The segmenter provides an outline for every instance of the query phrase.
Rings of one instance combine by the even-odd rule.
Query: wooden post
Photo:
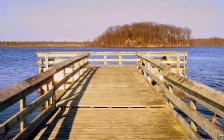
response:
[[[186,63],[186,55],[184,55],[184,77],[187,78],[187,74]]]
[[[122,55],[119,55],[119,65],[122,65]]]
[[[169,61],[170,60],[170,56],[168,54],[166,57],[167,60],[165,61]]]
[[[66,74],[66,69],[67,68],[63,69],[63,78],[65,78]],[[63,89],[65,92],[66,88],[66,84],[67,83],[63,84]]]
[[[52,80],[49,84],[50,88],[49,86],[50,89],[54,89],[54,95],[55,95],[54,82],[54,77],[52,77]],[[53,96],[49,99],[49,103],[51,106],[54,100],[54,97]]]
[[[45,88],[45,95],[49,90],[49,83],[45,85],[46,90]],[[45,109],[50,106],[49,100],[46,101],[46,107],[45,105],[46,108]]]
[[[196,101],[192,99],[190,99],[190,107],[194,110],[196,111],[197,110]],[[192,129],[196,131],[197,133],[197,125],[192,119],[191,121],[191,125]]]
[[[145,61],[145,66],[147,70],[147,63],[148,65],[147,61]],[[147,74],[144,70],[144,75],[147,79]]]
[[[168,91],[169,89],[170,94],[173,94],[173,90],[171,86],[168,86]],[[168,101],[168,102],[171,108],[173,109],[174,107],[173,103],[169,100]]]
[[[85,58],[85,63],[89,62],[88,61],[88,58]],[[85,66],[84,71],[88,70],[87,69],[87,66]]]
[[[105,54],[104,56],[104,65],[107,65],[107,61],[105,60],[107,60],[107,56]]]
[[[177,66],[176,73],[179,74],[180,72],[180,55],[181,54],[177,53]]]
[[[84,73],[85,69],[85,67],[82,68],[82,73]],[[82,66],[85,62],[85,59],[82,60]]]
[[[79,67],[79,62],[76,62],[75,65],[75,69],[78,69]],[[80,76],[80,70],[76,73],[78,74],[78,79]]]
[[[75,70],[75,67],[73,63],[71,66],[72,72]],[[75,79],[74,81],[74,76],[72,76],[72,83],[74,83]]]
[[[38,69],[38,74],[42,73],[44,71],[42,67],[43,63],[42,58],[40,56],[38,59],[39,68]],[[38,96],[44,95],[43,94],[43,87],[40,87],[39,90]]]
[[[22,111],[26,106],[26,97],[24,97],[24,98],[20,100],[20,111]],[[26,124],[26,119],[24,119],[20,124],[20,130],[21,132],[24,128],[25,130]]]
[[[43,71],[42,66],[43,62],[40,56],[38,59],[38,63],[39,67],[38,68],[38,72],[39,74],[42,73],[42,69]]]
[[[55,60],[56,62],[57,64],[59,60],[59,56],[56,56]]]
[[[46,72],[49,68],[49,67],[48,54],[46,52],[45,57],[45,70]]]
[[[81,66],[81,61],[79,61],[78,64],[78,68],[82,67]],[[82,73],[81,68],[79,71],[79,77],[80,77]]]

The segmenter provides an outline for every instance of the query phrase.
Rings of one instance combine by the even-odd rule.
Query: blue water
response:
[[[0,47],[0,89],[4,88],[15,83],[19,81],[30,77],[38,73],[38,68],[37,61],[36,52],[43,52],[60,51],[58,52],[67,51],[175,51],[188,52],[189,54],[187,58],[188,62],[187,67],[187,72],[188,78],[204,84],[208,86],[224,92],[224,47],[204,47],[182,48],[16,48]],[[8,111],[0,112],[0,123],[7,119],[16,110],[18,110],[17,106],[10,107]],[[28,102],[33,101],[37,96],[36,92],[28,96]],[[35,115],[39,112],[35,112],[34,115]]]

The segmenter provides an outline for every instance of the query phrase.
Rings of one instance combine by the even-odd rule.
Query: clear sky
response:
[[[0,0],[0,41],[58,41],[84,41],[93,39],[105,31],[109,26],[118,25],[129,24],[134,22],[151,21],[158,23],[171,24],[176,26],[192,28],[192,37],[197,38],[213,37],[215,36],[224,38],[224,0]]]

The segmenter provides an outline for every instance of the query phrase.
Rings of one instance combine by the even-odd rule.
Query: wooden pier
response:
[[[217,125],[216,120],[224,118],[224,93],[213,89],[188,79],[186,73],[187,53],[183,52],[52,52],[44,53],[37,53],[39,68],[39,74],[35,76],[17,83],[0,91],[0,111],[6,110],[15,103],[20,101],[20,111],[0,125],[0,131],[1,137],[5,136],[18,124],[20,124],[20,131],[13,139],[191,139],[203,139],[198,133],[199,127],[209,135],[212,139],[221,139],[224,133],[220,125]],[[197,107],[200,104],[215,113],[212,119],[207,118],[197,111]],[[26,96],[39,89],[39,98],[29,104],[26,103]],[[34,110],[39,108],[43,109],[30,123],[25,120]]]

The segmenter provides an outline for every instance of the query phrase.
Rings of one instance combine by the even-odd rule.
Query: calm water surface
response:
[[[205,47],[183,48],[16,48],[0,47],[0,89],[4,88],[19,81],[30,77],[38,73],[38,68],[37,61],[36,52],[43,52],[60,51],[58,52],[67,51],[173,51],[190,52],[187,58],[188,62],[187,66],[188,70],[187,72],[188,78],[204,84],[208,86],[224,92],[224,47]],[[18,110],[18,106],[16,105],[11,107],[6,111],[0,113],[0,123],[7,119],[15,110]],[[36,92],[28,96],[28,102],[30,102],[37,98],[37,94]],[[203,111],[204,113],[209,115],[210,112]],[[33,115],[37,115],[38,111],[33,114]],[[203,108],[200,109],[203,110]]]

